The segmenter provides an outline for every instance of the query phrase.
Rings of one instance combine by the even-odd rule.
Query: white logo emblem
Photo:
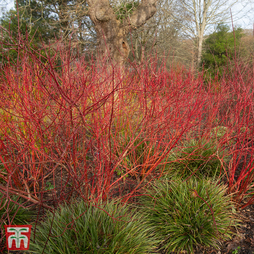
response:
[[[26,235],[22,235],[22,232],[29,232],[29,227],[19,227],[21,228],[15,227],[9,227],[8,229],[7,227],[7,232],[10,233],[15,233],[14,235],[10,235],[8,238],[8,242],[9,248],[13,248],[12,247],[13,242],[16,242],[16,248],[20,248],[21,241],[23,240],[24,246],[26,249],[28,245],[28,237]]]

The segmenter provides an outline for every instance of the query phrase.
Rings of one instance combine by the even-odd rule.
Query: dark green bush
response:
[[[35,240],[31,242],[30,250],[34,253],[41,253],[44,248],[44,253],[64,254],[87,253],[124,253],[138,253],[136,254],[146,253],[153,250],[156,242],[153,238],[149,237],[148,229],[144,227],[144,220],[141,215],[129,210],[128,206],[113,202],[94,205],[81,201],[71,204],[62,206],[53,214],[49,212],[45,220],[39,225],[36,230]]]
[[[234,32],[230,32],[230,27],[225,24],[219,24],[216,29],[216,31],[208,36],[204,43],[204,50],[202,55],[201,64],[201,68],[205,68],[210,76],[213,78],[217,76],[222,78],[225,69],[235,57],[235,51],[239,51],[240,40],[243,35],[243,30],[240,28],[235,29]]]
[[[147,216],[147,223],[149,228],[154,228],[155,236],[160,242],[160,249],[169,253],[172,251],[178,252],[185,251],[192,254],[197,246],[201,246],[218,247],[221,240],[226,240],[232,235],[231,226],[236,226],[237,222],[235,218],[234,207],[229,196],[226,196],[226,187],[210,180],[203,179],[199,180],[191,178],[187,181],[177,178],[173,178],[169,180],[157,181],[147,194],[141,197],[144,212],[144,216]]]

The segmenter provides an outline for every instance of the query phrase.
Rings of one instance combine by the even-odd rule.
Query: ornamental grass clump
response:
[[[186,251],[188,253],[192,253],[198,247],[205,246],[218,248],[221,241],[226,240],[232,236],[232,227],[237,225],[237,221],[235,218],[235,209],[230,197],[226,195],[226,186],[210,180],[204,179],[198,180],[191,177],[187,182],[175,177],[168,180],[161,180],[154,184],[152,188],[146,193],[148,194],[141,197],[144,214],[147,218],[147,226],[154,229],[154,235],[160,242],[160,250],[166,251],[166,253]]]
[[[130,210],[128,206],[113,202],[94,204],[88,204],[83,201],[76,201],[73,204],[61,206],[55,213],[48,213],[46,218],[36,229],[35,239],[31,242],[30,250],[34,253],[48,253],[60,254],[91,253],[138,253],[136,254],[146,253],[153,250],[156,243],[153,237],[149,237],[149,230],[144,226],[144,220],[139,213]]]
[[[175,149],[175,152],[173,151],[170,153],[168,161],[169,161],[169,168],[178,174],[185,178],[192,175],[212,177],[221,173],[224,173],[222,169],[223,163],[227,161],[225,150],[221,149],[221,147],[212,139],[208,140],[204,139],[194,140],[196,139],[192,139],[185,143],[183,147]]]

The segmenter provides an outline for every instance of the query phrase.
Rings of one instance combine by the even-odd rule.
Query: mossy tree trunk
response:
[[[100,56],[106,57],[110,57],[114,61],[118,63],[123,63],[127,58],[129,54],[130,49],[128,44],[126,38],[127,33],[131,30],[133,30],[145,24],[147,20],[151,18],[155,14],[156,10],[156,4],[157,0],[142,0],[138,7],[134,10],[132,14],[124,19],[118,19],[117,15],[114,11],[113,7],[110,5],[109,0],[87,0],[89,8],[88,10],[88,14],[94,24],[98,39],[99,48],[99,52]]]

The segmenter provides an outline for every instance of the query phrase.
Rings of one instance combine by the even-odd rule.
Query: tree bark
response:
[[[108,0],[87,0],[88,5],[89,7],[88,14],[94,24],[98,39],[99,52],[100,56],[108,57],[114,61],[119,63],[123,63],[127,58],[129,54],[130,49],[126,39],[126,36],[130,29],[135,29],[145,24],[147,20],[151,18],[155,14],[156,10],[156,4],[157,0],[142,0],[140,5],[137,8],[132,14],[129,19],[121,20],[117,20],[117,18],[112,7],[110,5]]]
[[[201,61],[202,52],[203,46],[204,36],[205,28],[207,25],[207,14],[208,10],[211,5],[211,0],[204,0],[203,3],[203,10],[201,10],[201,4],[199,4],[199,9],[198,13],[195,13],[195,17],[196,27],[198,38],[198,50],[197,63],[199,67],[201,63]]]

